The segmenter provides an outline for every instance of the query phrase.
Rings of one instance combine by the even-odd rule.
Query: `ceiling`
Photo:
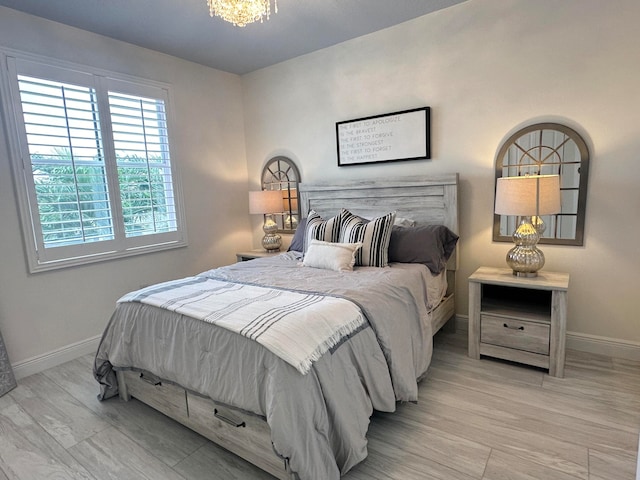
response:
[[[1,0],[0,5],[151,49],[232,73],[243,74],[391,26],[462,2],[467,0],[278,0],[278,13],[272,12],[270,20],[251,24],[243,28],[236,27],[216,17],[211,18],[205,0]]]

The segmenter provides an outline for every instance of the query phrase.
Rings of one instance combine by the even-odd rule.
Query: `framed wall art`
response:
[[[430,159],[430,107],[419,108],[338,122],[336,124],[338,166],[347,166],[376,163],[424,159]]]

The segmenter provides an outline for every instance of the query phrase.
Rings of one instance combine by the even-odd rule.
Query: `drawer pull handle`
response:
[[[214,409],[214,416],[224,422],[232,426],[237,427],[246,427],[245,422],[240,420],[236,418],[232,415],[226,415],[218,411],[218,409]]]
[[[520,331],[524,330],[524,326],[514,327],[509,326],[507,323],[505,323],[502,325],[506,328],[514,330],[520,330]]]
[[[140,373],[140,379],[154,386],[161,386],[162,384],[160,380],[156,377],[148,375],[146,376],[142,373]]]

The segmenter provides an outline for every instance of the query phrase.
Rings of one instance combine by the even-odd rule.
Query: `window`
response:
[[[107,73],[53,66],[18,57],[6,56],[9,91],[13,112],[4,111],[7,119],[11,113],[15,121],[14,169],[25,236],[27,254],[32,272],[186,245],[183,218],[180,208],[178,176],[170,153],[168,109],[169,105],[169,88],[143,81],[115,78]]]

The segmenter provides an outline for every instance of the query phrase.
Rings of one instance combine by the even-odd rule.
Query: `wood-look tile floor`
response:
[[[352,480],[377,479],[506,480],[635,480],[640,426],[640,362],[568,351],[565,379],[552,378],[541,370],[488,359],[476,361],[466,356],[466,334],[439,333],[435,340],[434,355],[428,376],[420,385],[420,402],[400,405],[396,414],[374,414],[369,431],[369,457],[344,478]],[[98,388],[91,374],[92,356],[86,356],[21,380],[15,390],[0,398],[0,480],[81,479],[217,480],[273,478],[136,400],[125,404],[116,398],[102,403],[96,399]]]

